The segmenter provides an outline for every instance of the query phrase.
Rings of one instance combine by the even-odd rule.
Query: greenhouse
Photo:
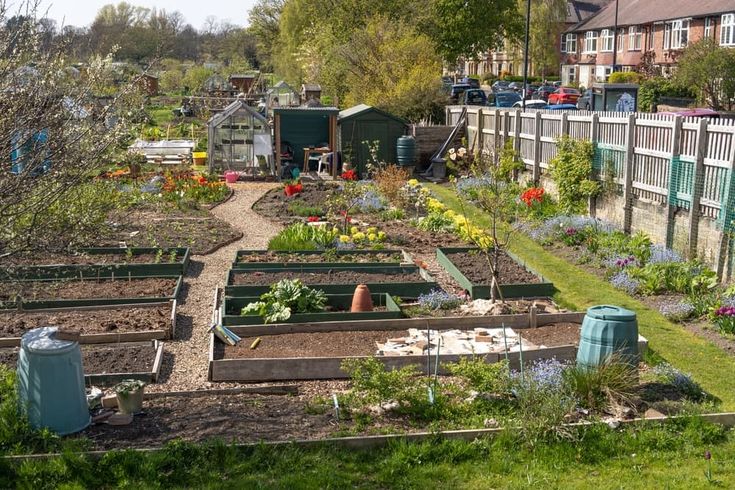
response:
[[[222,172],[226,170],[240,171],[257,176],[274,174],[272,143],[270,129],[265,118],[242,100],[237,100],[228,106],[221,112],[213,116],[208,122],[208,151],[209,169],[213,172]]]

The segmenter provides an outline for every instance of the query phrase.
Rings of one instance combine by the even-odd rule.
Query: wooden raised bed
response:
[[[437,248],[436,252],[437,260],[459,285],[470,293],[472,299],[490,298],[490,284],[474,284],[452,261],[451,254],[466,254],[480,249],[469,247],[459,247],[455,248]],[[538,278],[539,283],[507,284],[501,284],[500,288],[504,298],[551,297],[556,291],[553,284],[527,266],[517,257],[507,251],[508,256],[530,273]]]
[[[315,268],[364,267],[382,267],[388,265],[413,265],[413,260],[409,254],[403,250],[338,250],[334,252],[339,256],[360,256],[365,257],[365,261],[361,262],[319,262],[304,260],[285,260],[281,262],[251,262],[243,261],[244,257],[263,254],[271,254],[287,256],[306,257],[320,255],[325,255],[324,251],[314,251],[284,252],[264,250],[238,250],[232,266],[233,269],[265,269],[272,268],[277,269],[296,264]],[[393,261],[389,262],[385,261],[370,260],[370,258],[380,254],[394,254],[399,255],[403,258],[398,261]]]
[[[143,381],[147,383],[155,383],[158,379],[162,363],[164,343],[154,340],[150,343],[133,343],[119,344],[116,346],[103,346],[99,347],[103,354],[108,350],[120,349],[141,348],[150,352],[150,370],[142,371],[144,370],[125,372],[98,372],[90,373],[89,370],[94,368],[85,368],[85,385],[112,385],[126,379],[135,379]],[[10,352],[17,358],[18,348],[12,349],[5,348],[3,353],[0,350],[0,358],[8,359]],[[83,352],[83,365],[84,363],[85,352]]]
[[[299,273],[325,273],[329,271],[352,271],[360,273],[393,274],[403,274],[410,273],[417,274],[424,280],[413,282],[388,282],[372,283],[368,281],[367,285],[371,293],[384,293],[404,297],[417,297],[440,287],[430,274],[425,270],[416,266],[388,266],[384,265],[380,267],[333,267],[329,269],[299,266],[300,265],[289,265],[275,269],[233,269],[229,271],[224,294],[229,297],[252,297],[261,295],[269,290],[270,285],[236,285],[234,279],[235,274],[251,274],[255,273],[265,275],[276,273],[290,273],[293,278],[297,278]],[[357,282],[337,284],[314,284],[304,279],[305,285],[322,290],[328,294],[344,294],[355,290]],[[269,284],[277,282],[273,280]]]
[[[372,293],[372,298],[374,306],[386,307],[384,311],[379,311],[353,313],[349,311],[353,297],[353,294],[328,295],[328,306],[339,308],[345,311],[309,313],[292,314],[290,318],[286,323],[297,323],[364,320],[397,319],[403,316],[400,308],[388,293]],[[243,316],[239,315],[240,310],[249,303],[259,301],[259,297],[232,298],[228,297],[224,299],[222,310],[222,324],[227,327],[249,325],[263,325],[263,319],[254,315]]]
[[[102,248],[86,248],[79,251],[91,256],[114,256],[118,255],[124,258],[127,250],[131,250],[133,255],[154,254],[163,249],[163,254],[160,262],[140,263],[125,263],[121,259],[120,263],[26,265],[0,267],[0,280],[35,280],[58,279],[87,278],[125,277],[129,276],[138,277],[184,275],[190,260],[190,251],[189,247],[167,248],[162,249],[154,248],[132,247],[128,249],[116,247],[106,247]],[[174,250],[178,259],[174,262],[168,262],[168,258]]]
[[[177,301],[173,300],[169,302],[128,305],[100,306],[47,309],[36,309],[25,312],[19,312],[19,314],[27,313],[29,315],[45,314],[54,315],[75,314],[88,312],[92,318],[98,313],[113,310],[148,309],[165,308],[170,311],[168,315],[168,326],[164,329],[155,329],[143,331],[130,331],[82,334],[79,341],[80,344],[100,344],[157,340],[164,340],[173,338],[175,334]],[[0,337],[0,347],[20,347],[21,337]],[[47,325],[29,325],[29,329]]]
[[[468,323],[458,323],[462,318],[375,320],[344,322],[285,324],[258,326],[232,326],[231,330],[241,336],[265,336],[292,333],[365,331],[369,330],[384,331],[399,331],[411,328],[442,330],[455,329],[459,324],[464,329],[479,327],[510,327],[522,335],[522,330],[531,328],[534,323],[539,326],[563,322],[581,323],[585,313],[556,313],[532,315],[504,315],[496,317],[470,317]],[[224,359],[218,347],[219,340],[211,333],[209,355],[209,380],[215,382],[233,381],[248,382],[259,382],[288,380],[347,379],[348,375],[340,369],[344,359],[365,358],[370,356],[304,357]],[[559,360],[572,360],[576,358],[577,347],[573,344],[553,347],[534,349],[522,352],[524,364],[540,359],[555,358]],[[416,365],[426,373],[426,355],[409,355],[405,356],[372,356],[389,367],[398,368],[409,365]],[[455,362],[470,355],[440,355],[440,364]],[[508,357],[512,368],[517,369],[520,361],[520,352],[509,352]],[[483,356],[489,364],[506,358],[504,353],[491,353]],[[639,341],[639,351],[644,352],[648,342],[640,336]],[[440,368],[440,375],[447,372]]]
[[[157,303],[173,301],[177,298],[183,283],[183,276],[179,275],[173,275],[169,276],[146,276],[142,277],[136,276],[132,276],[121,278],[103,278],[103,280],[119,281],[123,289],[121,290],[120,297],[65,299],[35,299],[31,300],[21,298],[14,302],[0,302],[0,311],[9,309],[28,310],[83,307],[92,306],[100,306]],[[126,281],[138,279],[154,279],[152,278],[165,279],[175,279],[175,284],[174,289],[167,296],[149,297],[124,297],[124,285]],[[32,282],[36,283],[55,282],[52,280],[44,279],[35,281],[16,281],[19,282]]]

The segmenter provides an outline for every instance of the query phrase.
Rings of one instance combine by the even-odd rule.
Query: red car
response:
[[[563,87],[556,90],[556,91],[549,95],[548,100],[549,105],[564,104],[576,104],[576,103],[580,96],[580,92],[576,89]]]

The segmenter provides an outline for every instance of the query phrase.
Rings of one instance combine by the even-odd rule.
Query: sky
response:
[[[220,20],[228,20],[234,24],[245,25],[247,20],[247,13],[256,0],[243,0],[239,1],[221,0],[126,0],[130,4],[150,8],[154,7],[171,11],[177,10],[182,13],[188,23],[198,29],[203,26],[205,18],[211,15],[216,17]],[[57,21],[58,26],[64,25],[85,26],[91,24],[97,12],[102,6],[112,3],[116,4],[120,0],[42,0],[40,11],[42,12],[48,9],[49,17]]]

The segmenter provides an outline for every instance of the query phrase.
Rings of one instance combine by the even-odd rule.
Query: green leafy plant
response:
[[[474,356],[471,358],[462,358],[459,362],[446,364],[445,366],[453,376],[457,376],[466,380],[470,388],[482,394],[504,394],[509,392],[510,388],[510,384],[509,367],[507,361],[503,361],[492,363],[486,362],[485,358],[481,356]]]
[[[559,207],[564,213],[573,214],[584,211],[588,199],[600,192],[600,184],[592,180],[592,165],[594,154],[594,149],[591,141],[576,140],[565,136],[557,140],[557,154],[550,162],[551,175],[558,188],[559,198]]]
[[[127,379],[120,382],[113,387],[113,391],[117,394],[124,396],[128,395],[141,389],[147,385],[144,381],[135,379]]]
[[[579,365],[565,369],[563,373],[564,383],[583,407],[599,411],[607,409],[612,405],[619,404],[630,404],[634,389],[638,383],[637,367],[627,362],[619,355],[613,354],[605,359],[599,366],[589,367]]]
[[[298,279],[291,280],[284,279],[272,285],[269,292],[263,294],[258,302],[250,303],[241,309],[241,316],[257,314],[262,317],[265,323],[273,323],[288,320],[293,313],[306,313],[323,311],[327,301],[327,296],[324,291],[310,288],[306,286]]]
[[[334,247],[335,238],[339,235],[339,230],[325,225],[309,225],[302,223],[295,223],[285,228],[270,240],[267,249],[277,251],[287,251],[291,252],[298,251],[322,250]]]
[[[301,217],[320,216],[324,215],[324,209],[318,206],[309,206],[298,201],[294,201],[288,205],[288,211],[293,214]]]
[[[418,221],[417,228],[421,230],[433,232],[450,232],[454,231],[456,225],[453,219],[443,213],[433,212]]]

